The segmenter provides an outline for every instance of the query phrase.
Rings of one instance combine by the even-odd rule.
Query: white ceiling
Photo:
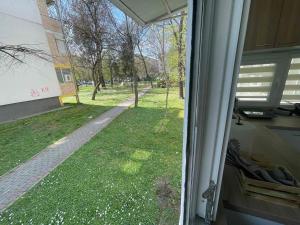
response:
[[[174,13],[187,6],[187,0],[110,0],[112,3],[129,16],[141,24],[147,24],[155,22],[172,15]]]

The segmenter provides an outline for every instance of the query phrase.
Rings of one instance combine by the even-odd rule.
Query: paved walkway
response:
[[[35,185],[46,176],[60,164],[69,157],[77,150],[105,127],[130,106],[134,104],[134,98],[132,98],[123,102],[112,109],[100,115],[100,116],[79,128],[69,135],[61,139],[55,143],[49,146],[33,157],[33,158],[17,167],[8,173],[0,177],[0,212],[4,210]],[[141,97],[149,90],[145,89],[138,95]]]

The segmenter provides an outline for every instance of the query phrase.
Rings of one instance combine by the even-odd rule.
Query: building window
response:
[[[57,68],[54,70],[56,70],[56,74],[59,82],[62,83],[64,83],[64,79],[62,74],[61,69]]]
[[[245,65],[240,67],[240,72],[238,80],[237,91],[236,95],[240,101],[266,102],[269,98],[273,80],[275,72],[276,64],[267,64]]]
[[[46,2],[48,11],[48,16],[53,19],[59,20],[59,15],[56,3],[54,2],[56,1],[48,1]]]
[[[67,52],[66,47],[64,40],[56,39],[56,43],[59,54],[64,55],[66,55]]]
[[[291,62],[291,63],[288,75],[282,97],[281,102],[281,104],[290,104],[299,103],[300,101],[300,58],[293,58]]]
[[[68,82],[72,82],[71,73],[70,69],[63,69],[61,70],[64,78],[64,82],[67,83]]]
[[[68,69],[56,68],[55,71],[56,69],[56,74],[59,82],[61,83],[65,83],[72,82],[72,78],[70,69]]]

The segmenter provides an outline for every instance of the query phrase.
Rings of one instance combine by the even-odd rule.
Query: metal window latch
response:
[[[209,186],[207,190],[202,194],[202,197],[207,200],[206,208],[205,219],[205,224],[206,224],[210,225],[213,219],[214,199],[215,200],[216,185],[214,181],[212,180],[210,180]]]

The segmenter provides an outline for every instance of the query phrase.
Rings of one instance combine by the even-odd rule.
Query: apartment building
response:
[[[57,76],[62,92],[62,96],[72,96],[76,95],[76,87],[75,82],[71,73],[71,69],[70,58],[66,46],[60,19],[60,15],[58,7],[59,1],[51,0],[37,0],[37,2],[41,17],[43,27],[44,27],[49,45],[51,53],[53,57],[53,61]]]
[[[44,0],[0,0],[0,45],[20,45],[40,50],[52,56],[52,60],[47,61],[31,55],[21,55],[23,63],[17,62],[4,55],[0,55],[0,122],[8,121],[48,111],[57,108],[61,106],[60,96],[69,95],[73,95],[76,93],[75,85],[70,72],[70,63],[68,58],[61,27],[58,17],[54,18],[53,2]]]

